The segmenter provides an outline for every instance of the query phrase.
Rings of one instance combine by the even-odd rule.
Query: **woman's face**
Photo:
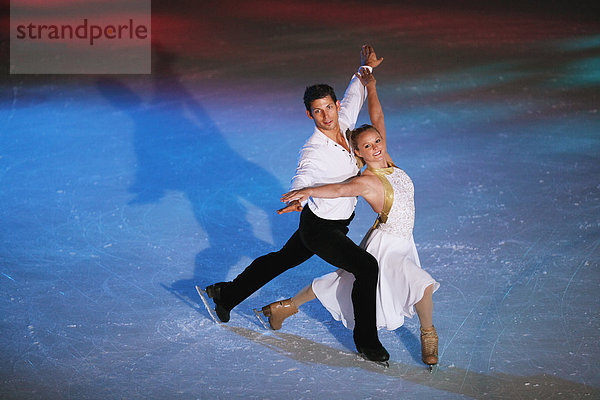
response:
[[[356,141],[357,143],[357,147],[354,152],[368,163],[380,161],[385,161],[387,152],[386,146],[380,134],[375,129],[368,129],[360,134]]]

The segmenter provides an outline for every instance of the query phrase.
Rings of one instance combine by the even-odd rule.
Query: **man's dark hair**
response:
[[[335,104],[336,101],[337,103],[337,99],[333,88],[326,84],[319,84],[306,87],[303,100],[307,111],[311,112],[311,105],[314,100],[321,99],[330,96]]]

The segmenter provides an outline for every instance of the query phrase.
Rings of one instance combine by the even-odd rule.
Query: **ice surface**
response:
[[[153,1],[154,74],[150,76],[3,76],[0,116],[0,398],[158,398],[297,398],[599,398],[600,214],[599,24],[574,13],[546,13],[527,7],[512,12],[492,7],[481,12],[468,7],[336,4],[340,14],[325,25],[315,4],[307,2],[205,5],[183,3],[176,11],[162,1]],[[251,309],[291,295],[331,267],[316,258],[272,281],[233,311],[230,324],[214,325],[193,288],[234,277],[255,257],[279,248],[296,229],[298,216],[274,213],[294,171],[298,149],[314,128],[300,101],[305,85],[330,81],[340,96],[357,63],[361,43],[370,41],[385,61],[375,72],[388,126],[389,153],[415,182],[417,215],[414,234],[422,264],[442,285],[435,295],[434,321],[440,337],[440,368],[431,376],[421,362],[417,319],[394,332],[381,332],[381,340],[392,355],[389,370],[359,359],[354,353],[352,334],[315,302],[306,305],[277,332],[264,331]],[[374,219],[373,211],[361,200],[349,235],[358,243]]]

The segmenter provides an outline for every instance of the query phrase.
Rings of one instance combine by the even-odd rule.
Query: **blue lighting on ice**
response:
[[[369,6],[347,3],[333,26],[317,21],[318,10],[306,2],[278,6],[286,21],[269,17],[273,4],[260,1],[256,7],[194,7],[178,10],[153,2],[153,40],[162,42],[153,55],[154,69],[151,76],[3,76],[0,104],[0,348],[1,398],[390,398],[532,398],[600,396],[599,331],[600,204],[599,29],[597,23],[489,10],[485,14],[423,6],[406,8],[390,3]],[[317,302],[307,304],[277,332],[266,332],[257,322],[251,309],[290,296],[332,267],[316,257],[273,280],[234,310],[229,325],[214,325],[193,288],[233,278],[256,257],[280,248],[297,227],[298,214],[276,215],[295,169],[298,150],[313,129],[300,98],[307,84],[331,82],[341,98],[344,86],[358,64],[360,44],[367,39],[385,59],[375,73],[386,120],[389,153],[415,183],[416,222],[414,234],[422,264],[442,286],[434,296],[434,323],[439,335],[440,368],[431,376],[421,362],[417,318],[408,319],[402,328],[379,335],[392,357],[389,370],[356,358],[352,335]],[[358,243],[376,216],[361,199],[349,236]],[[379,19],[387,25],[357,23]],[[364,110],[358,123],[368,122]],[[401,15],[406,25],[394,25]]]

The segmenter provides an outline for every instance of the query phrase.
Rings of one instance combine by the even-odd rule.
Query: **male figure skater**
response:
[[[341,198],[333,199],[311,198],[305,208],[295,200],[277,212],[302,211],[298,229],[280,250],[257,258],[239,275],[231,282],[221,282],[206,287],[206,293],[215,301],[217,317],[223,322],[229,322],[231,310],[265,284],[285,271],[302,263],[315,254],[334,266],[348,271],[356,277],[352,292],[355,321],[353,336],[357,351],[369,360],[382,362],[389,360],[389,355],[378,339],[376,324],[376,288],[378,277],[378,266],[375,258],[347,237],[348,226],[354,216],[357,198]],[[333,90],[329,85],[314,85],[306,88],[304,99],[307,116],[315,123],[315,130],[301,150],[297,169],[292,184],[292,190],[320,184],[340,182],[357,175],[360,171],[345,135],[346,129],[353,129],[366,96],[365,88],[357,77],[353,77],[340,104]],[[383,59],[378,59],[371,46],[364,45],[361,51],[361,64],[372,68],[378,66]]]

